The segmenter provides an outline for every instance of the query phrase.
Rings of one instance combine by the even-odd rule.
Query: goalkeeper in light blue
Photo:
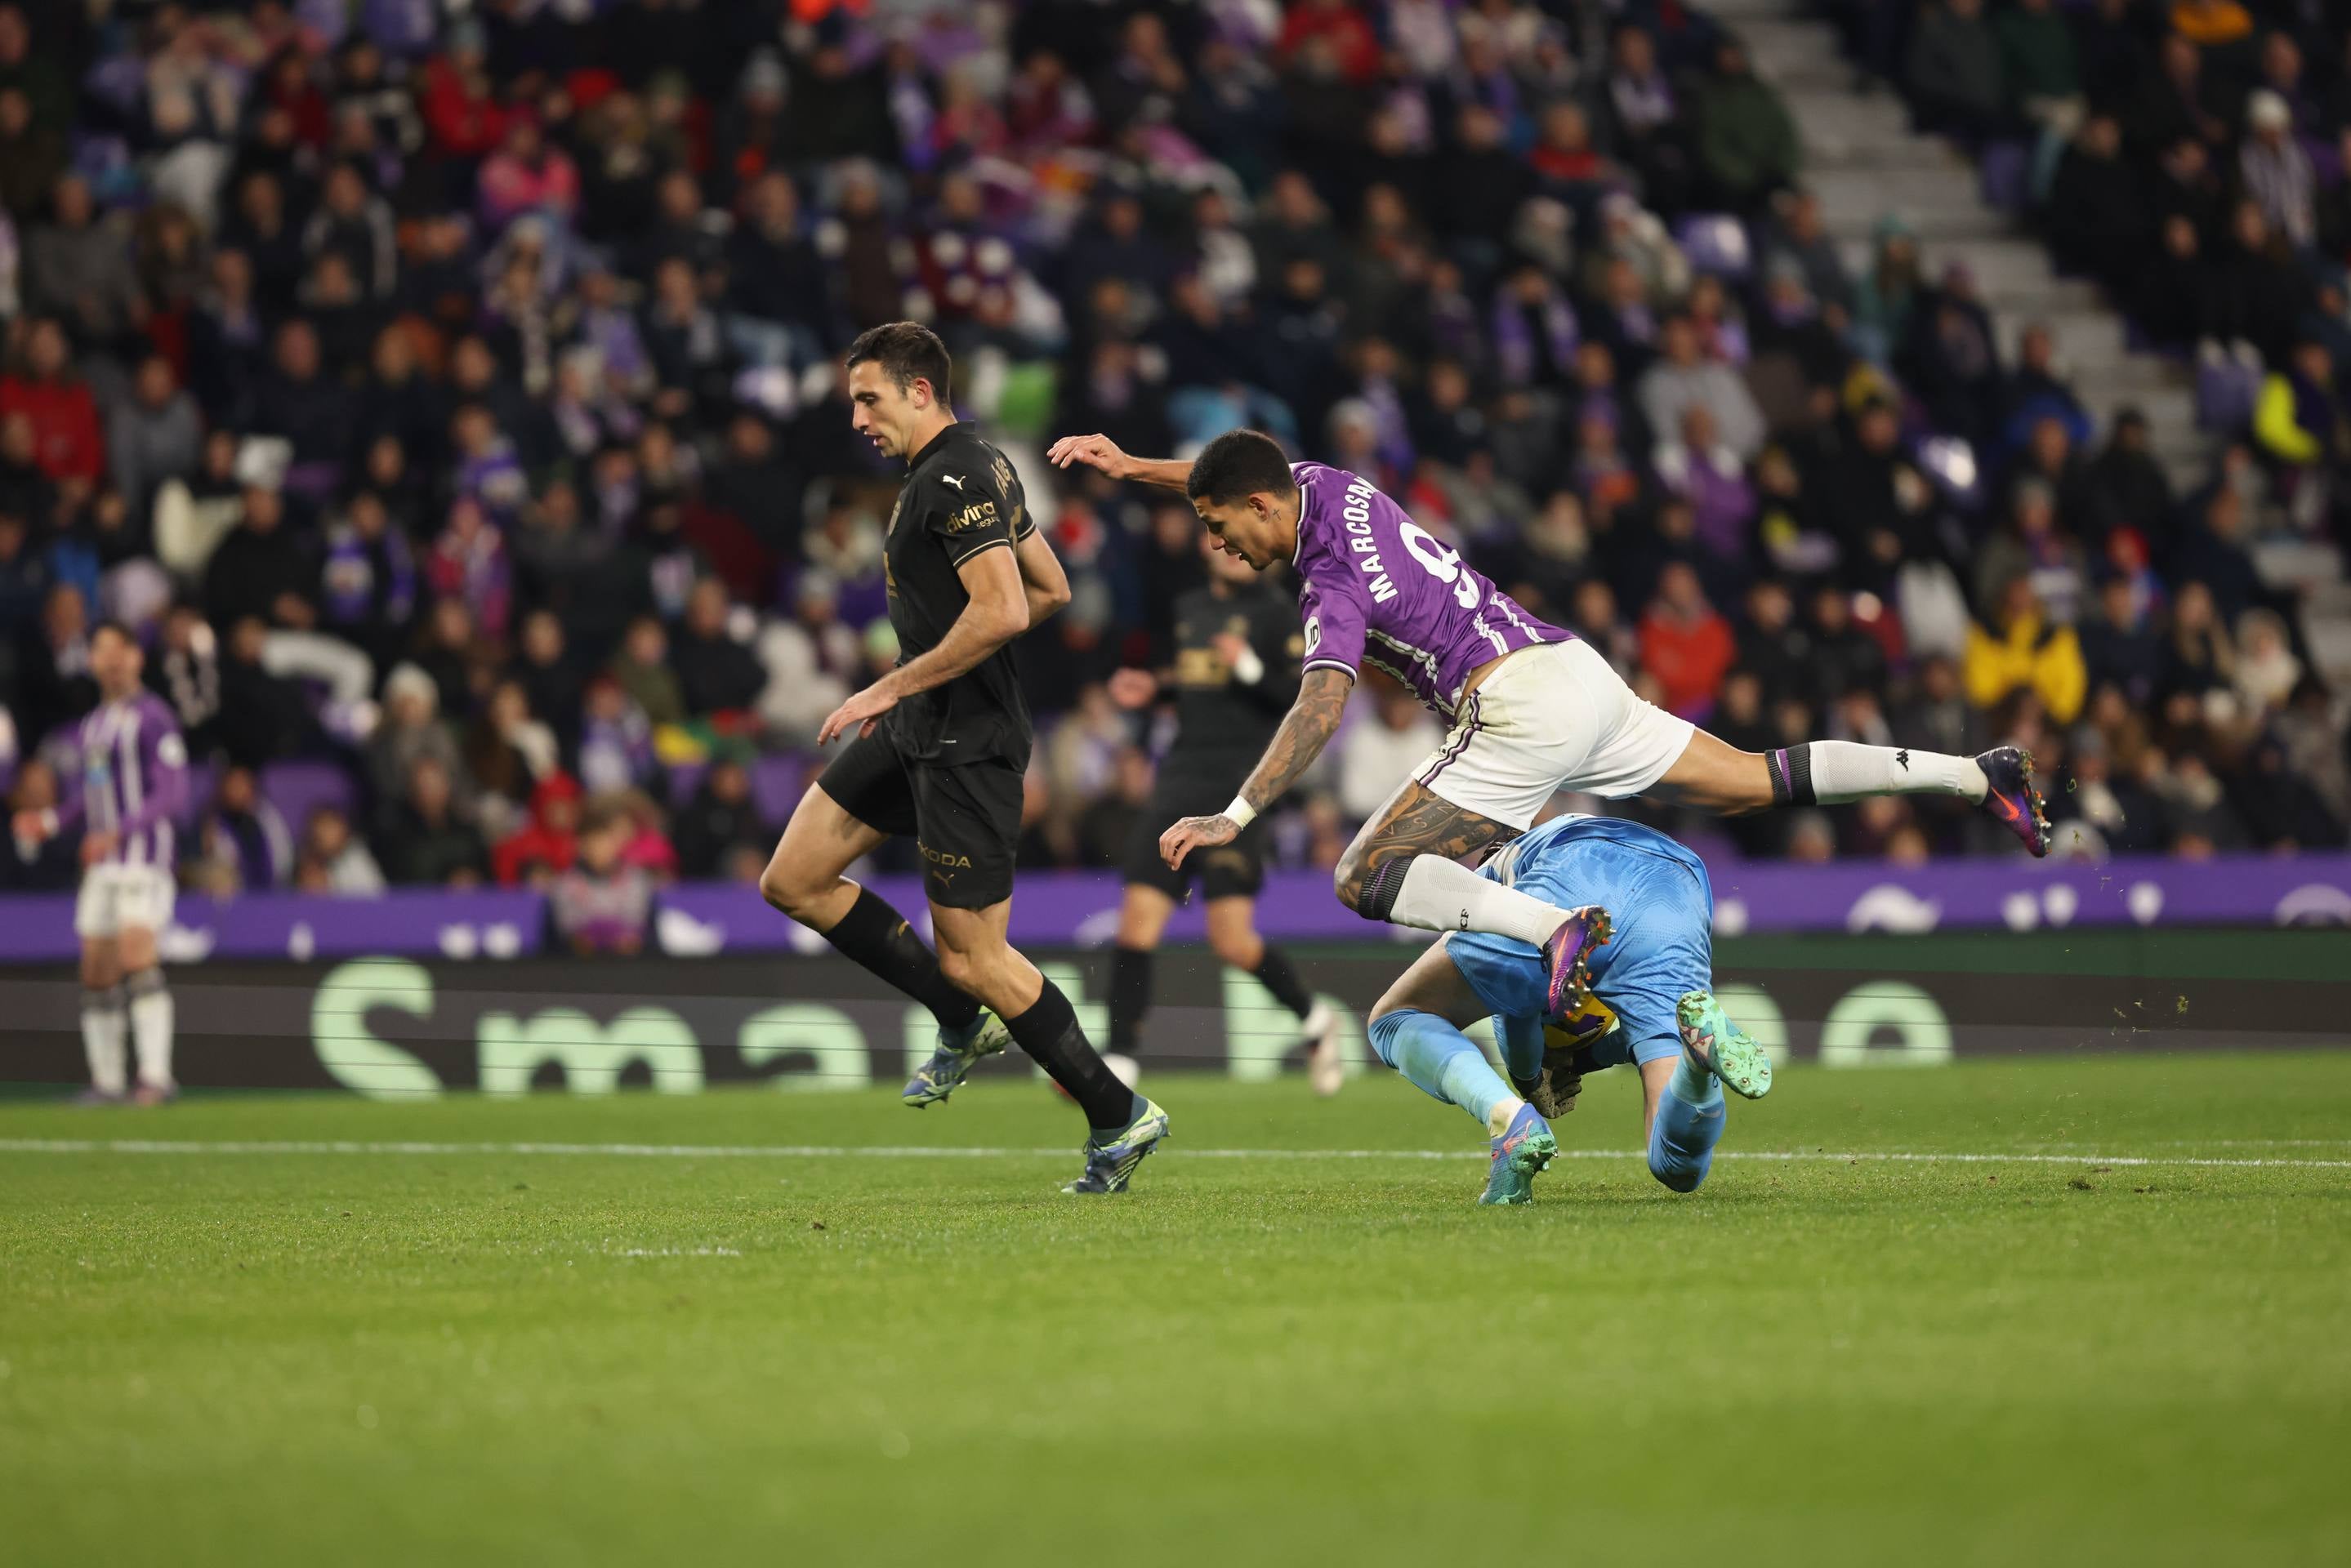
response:
[[[1711,887],[1702,862],[1686,847],[1655,830],[1617,819],[1567,815],[1540,826],[1495,854],[1479,873],[1564,909],[1582,923],[1581,966],[1562,993],[1541,950],[1521,941],[1479,932],[1448,932],[1421,956],[1382,998],[1372,1016],[1370,1036],[1379,1057],[1431,1096],[1461,1107],[1488,1129],[1492,1158],[1482,1203],[1531,1202],[1532,1180],[1558,1152],[1548,1120],[1571,1108],[1583,1072],[1635,1062],[1643,1077],[1649,1170],[1667,1188],[1688,1193],[1703,1183],[1726,1122],[1724,1087],[1750,1099],[1769,1092],[1772,1068],[1761,1047],[1729,1021],[1711,994]],[[1506,1083],[1463,1029],[1490,1016],[1510,1080]]]

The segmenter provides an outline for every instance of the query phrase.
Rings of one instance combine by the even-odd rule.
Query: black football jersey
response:
[[[936,647],[970,601],[958,568],[986,550],[1010,547],[1034,531],[1020,482],[1007,458],[979,436],[975,423],[962,421],[941,431],[916,454],[890,519],[884,554],[889,614],[904,663]],[[901,701],[884,720],[902,753],[912,759],[950,765],[1001,758],[1025,769],[1032,742],[1031,722],[1019,681],[1014,645],[1008,642],[961,676]]]
[[[1269,575],[1256,582],[1225,590],[1205,586],[1180,597],[1175,607],[1175,663],[1169,678],[1175,695],[1178,728],[1162,771],[1186,774],[1231,774],[1235,788],[1261,754],[1297,696],[1304,641],[1293,596]],[[1256,684],[1242,684],[1214,642],[1228,632],[1241,639],[1257,655],[1265,671]]]

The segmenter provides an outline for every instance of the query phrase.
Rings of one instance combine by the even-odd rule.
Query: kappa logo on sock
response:
[[[1907,772],[1909,766],[1909,754],[1907,749],[1897,750],[1895,759],[1899,766]]]

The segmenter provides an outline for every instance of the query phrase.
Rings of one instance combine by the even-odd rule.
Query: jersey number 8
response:
[[[1452,586],[1454,598],[1463,608],[1476,609],[1480,597],[1475,578],[1461,569],[1459,554],[1446,546],[1416,524],[1407,521],[1400,525],[1399,533],[1407,551],[1427,572],[1440,581]]]

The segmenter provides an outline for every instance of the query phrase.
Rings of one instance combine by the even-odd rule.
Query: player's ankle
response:
[[[1490,1137],[1499,1137],[1503,1135],[1527,1102],[1515,1096],[1497,1101],[1489,1113],[1487,1119]]]

